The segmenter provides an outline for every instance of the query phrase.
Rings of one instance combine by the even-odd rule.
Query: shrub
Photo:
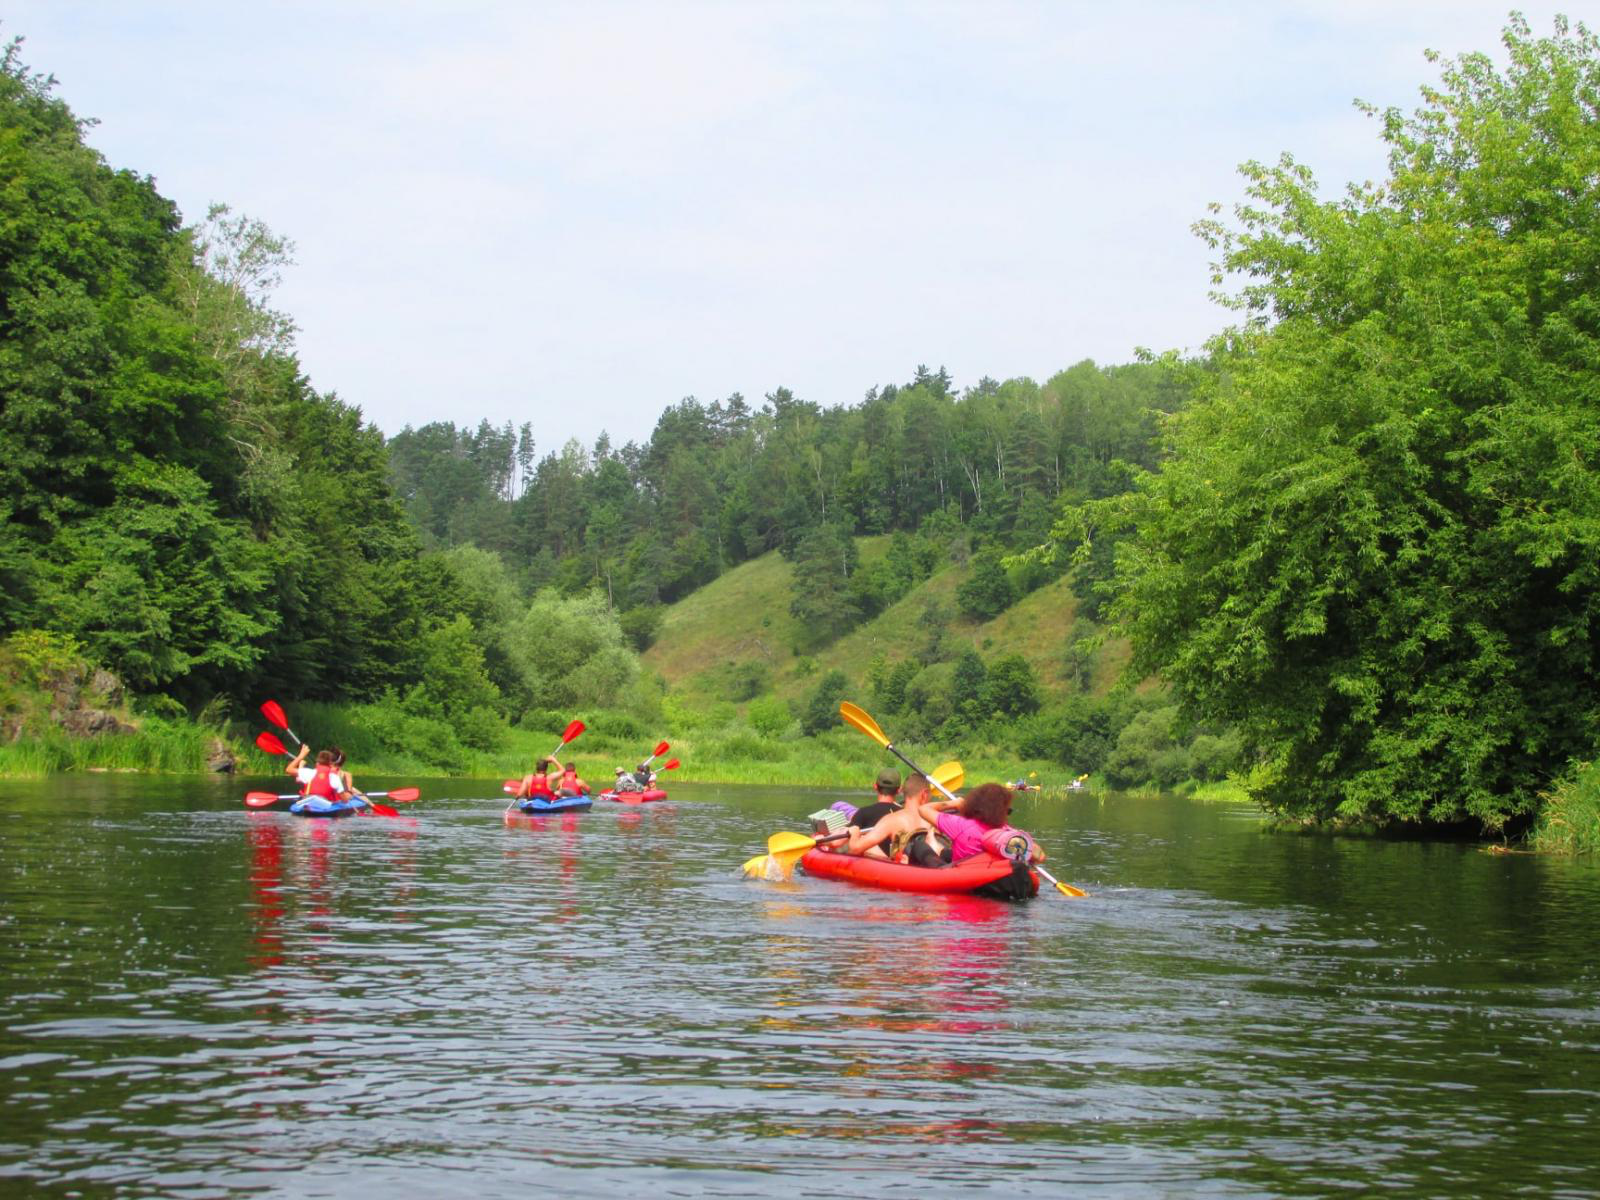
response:
[[[805,706],[801,719],[803,733],[814,735],[839,725],[839,704],[849,686],[848,678],[839,669],[832,669],[825,674]]]
[[[1530,835],[1530,841],[1536,849],[1549,853],[1593,853],[1600,848],[1600,771],[1591,763],[1573,763],[1566,774],[1556,781],[1550,792],[1540,795],[1543,803]]]
[[[773,695],[752,700],[746,708],[746,721],[759,735],[770,738],[780,738],[795,724],[795,717],[788,704]]]
[[[767,762],[781,761],[787,757],[787,751],[785,747],[768,740],[746,734],[736,734],[726,738],[709,742],[705,749],[706,756],[714,758],[718,757],[736,760]]]
[[[618,624],[629,643],[636,651],[642,653],[654,643],[659,632],[665,611],[664,605],[647,605],[630,609],[620,614]]]
[[[1003,562],[1003,555],[991,546],[972,558],[972,573],[956,590],[957,609],[965,616],[974,620],[989,620],[999,615],[1015,601],[1016,593]]]

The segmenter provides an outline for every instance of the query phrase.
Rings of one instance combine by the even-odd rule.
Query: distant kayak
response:
[[[662,801],[668,797],[665,789],[653,788],[640,792],[626,792],[608,791],[600,793],[600,799],[627,804],[639,804]]]
[[[540,814],[585,811],[593,807],[593,799],[588,795],[579,794],[559,796],[554,798],[538,797],[523,798],[516,801],[516,809],[527,814]]]
[[[884,889],[927,894],[971,893],[1006,900],[1029,899],[1038,893],[1038,878],[1025,866],[1010,859],[983,853],[944,868],[926,868],[867,856],[812,849],[802,856],[799,865],[808,875],[851,882]]]

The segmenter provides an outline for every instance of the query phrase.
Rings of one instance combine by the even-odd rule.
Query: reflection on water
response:
[[[239,784],[118,778],[7,786],[0,798],[0,1190],[92,1195],[618,1195],[653,1189],[712,1195],[1025,1193],[1312,1195],[1391,1188],[1430,1194],[1494,1194],[1510,1179],[1538,1195],[1592,1195],[1600,973],[1592,952],[1600,889],[1596,865],[1483,854],[1468,846],[1365,842],[1264,834],[1250,812],[1117,797],[1030,798],[1017,813],[1049,845],[1058,874],[1094,893],[1074,902],[1047,890],[1030,905],[878,892],[801,876],[780,885],[743,880],[737,865],[828,798],[760,789],[675,787],[671,803],[545,816],[506,815],[492,783],[434,782],[403,817],[319,822],[241,808]]]

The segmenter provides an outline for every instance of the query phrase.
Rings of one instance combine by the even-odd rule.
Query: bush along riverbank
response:
[[[39,631],[23,631],[0,642],[0,777],[37,777],[65,771],[154,771],[180,773],[227,772],[239,765],[243,748],[215,720],[190,718],[178,703],[162,697],[142,701],[129,696],[117,676],[89,661],[71,637]]]
[[[1592,762],[1575,764],[1569,773],[1558,779],[1550,792],[1541,796],[1542,806],[1528,838],[1530,848],[1543,853],[1590,854],[1600,850],[1600,766]]]

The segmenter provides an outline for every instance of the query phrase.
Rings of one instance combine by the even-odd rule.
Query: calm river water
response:
[[[1053,1196],[1600,1195],[1600,864],[1489,855],[1472,846],[1358,841],[1264,833],[1253,811],[1114,796],[1019,800],[1017,817],[1049,846],[1056,874],[1093,892],[1081,901],[1046,890],[1029,905],[905,896],[810,878],[776,885],[741,879],[738,864],[837,794],[675,784],[671,804],[506,823],[496,781],[429,781],[405,818],[313,822],[239,803],[250,782],[94,776],[0,785],[0,1194],[8,1196],[768,1196]]]

